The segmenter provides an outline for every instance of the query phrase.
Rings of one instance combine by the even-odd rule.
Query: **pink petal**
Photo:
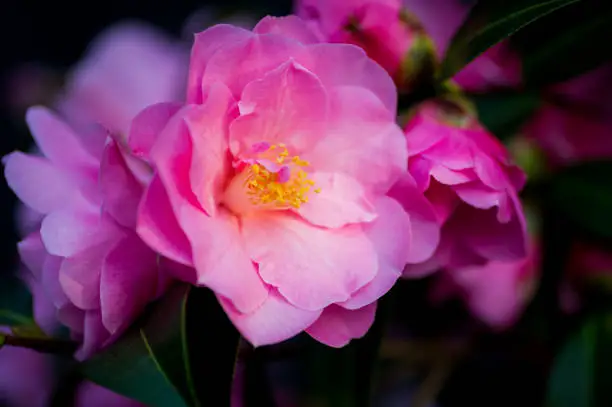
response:
[[[406,171],[407,155],[405,137],[395,122],[395,113],[388,111],[372,93],[362,88],[354,87],[345,87],[336,89],[331,95],[330,125],[323,141],[304,157],[311,162],[313,168],[322,172],[341,172],[350,176],[369,190],[385,194],[402,172]]]
[[[409,216],[412,234],[412,239],[408,254],[407,262],[412,264],[424,262],[432,256],[438,245],[440,240],[440,226],[433,206],[418,188],[414,179],[406,172],[389,193],[390,196],[398,201]]]
[[[50,301],[52,302],[55,307],[59,309],[70,304],[69,300],[62,287],[59,280],[59,273],[63,260],[61,257],[53,256],[47,256],[43,265],[42,274],[40,278],[41,284]]]
[[[79,361],[82,361],[88,358],[98,351],[99,351],[110,335],[108,331],[104,327],[102,323],[101,315],[99,311],[91,311],[86,313],[84,323],[83,343],[82,344],[75,354],[75,358]]]
[[[63,171],[44,158],[24,154],[20,152],[14,152],[4,158],[5,168],[5,176],[9,186],[25,204],[38,212],[45,214],[64,207],[78,192],[73,180]]]
[[[300,153],[312,147],[324,137],[328,111],[328,97],[321,83],[313,74],[294,62],[289,61],[247,85],[242,94],[240,105],[242,116],[232,123],[230,134],[230,147],[235,157],[250,152],[253,145],[263,141],[273,144],[282,142],[288,146],[291,152]]]
[[[158,136],[173,115],[180,109],[181,105],[177,103],[172,103],[166,102],[152,105],[147,107],[139,113],[131,122],[128,141],[130,147],[133,153],[137,156],[144,159],[148,158],[151,149]]]
[[[100,165],[100,186],[103,197],[103,209],[107,211],[120,225],[133,229],[136,225],[136,218],[138,205],[143,192],[143,188],[128,168],[119,147],[116,142],[111,142],[106,146]]]
[[[228,89],[223,84],[215,83],[211,87],[204,105],[194,106],[186,112],[184,120],[191,138],[193,148],[190,172],[191,187],[198,201],[208,214],[214,216],[219,201],[229,175],[230,163],[228,148],[228,140],[229,122],[235,115],[232,111],[235,106],[235,102]]]
[[[488,209],[501,204],[502,200],[506,194],[505,191],[499,191],[493,190],[479,182],[472,182],[466,184],[458,185],[453,187],[454,191],[460,199],[469,205],[481,209]]]
[[[326,308],[316,322],[307,329],[307,333],[317,340],[329,346],[339,348],[345,346],[353,339],[360,338],[366,334],[374,321],[376,310],[376,302],[362,308],[354,310],[349,310],[333,305]]]
[[[193,265],[191,248],[190,244],[185,234],[181,229],[173,213],[168,196],[161,182],[160,178],[156,176],[151,182],[144,194],[139,209],[137,231],[140,237],[153,249],[168,258],[185,265]]]
[[[38,146],[45,157],[61,168],[72,169],[95,166],[96,162],[95,158],[91,156],[81,143],[78,136],[72,129],[49,110],[43,107],[31,107],[26,114],[26,121]]]
[[[462,204],[456,216],[461,219],[461,228],[470,232],[463,236],[464,241],[479,255],[487,259],[505,261],[511,261],[525,257],[527,253],[527,239],[526,224],[521,206],[516,196],[510,196],[514,208],[513,215],[508,223],[499,223],[495,209],[483,210],[475,209]]]
[[[176,114],[171,119],[162,132],[151,150],[151,159],[165,188],[175,213],[180,213],[182,206],[192,206],[197,208],[201,206],[192,188],[189,175],[193,157],[193,143],[189,133],[189,129],[185,121],[185,116],[196,108],[196,104],[184,107]]]
[[[250,257],[259,264],[259,273],[265,282],[277,288],[281,294],[291,303],[303,309],[314,310],[320,309],[330,304],[348,300],[353,293],[373,279],[377,272],[377,261],[375,249],[359,225],[351,225],[338,229],[327,230],[315,227],[294,216],[278,212],[246,217],[242,219],[242,230]]]
[[[70,300],[78,307],[84,310],[92,310],[100,308],[100,282],[101,272],[107,256],[111,247],[107,244],[99,244],[83,251],[71,257],[64,259],[61,265],[59,273],[59,280],[64,291]]]
[[[202,79],[202,87],[205,89],[214,82],[221,82],[227,85],[234,96],[238,99],[246,85],[254,80],[261,78],[268,72],[288,61],[292,56],[297,55],[303,46],[291,38],[274,35],[255,35],[250,32],[248,36],[242,36],[242,40],[222,47],[208,60]]]
[[[284,17],[278,17],[266,16],[254,27],[253,32],[259,34],[270,34],[279,35],[293,39],[303,44],[312,44],[321,42],[321,41],[302,19],[292,15],[289,15]]]
[[[446,185],[454,185],[466,183],[474,180],[474,177],[464,171],[458,171],[452,170],[440,165],[436,165],[431,170],[431,176],[436,179],[440,183]]]
[[[296,211],[303,217],[312,224],[329,228],[339,228],[351,223],[371,222],[376,218],[377,212],[360,184],[350,177],[340,173],[322,173],[318,172],[309,176],[315,183],[314,188],[320,189],[320,193],[310,192],[308,202],[304,204]]]
[[[45,217],[42,223],[41,230],[41,236],[45,246],[50,254],[66,257],[71,256],[87,248],[95,245],[107,240],[113,239],[117,234],[117,228],[113,227],[112,223],[103,221],[101,216],[91,211],[87,208],[69,208],[56,211]]]
[[[315,44],[305,48],[295,60],[315,74],[321,81],[327,90],[339,87],[357,87],[366,89],[372,92],[383,106],[392,114],[397,113],[397,89],[391,77],[383,68],[367,56],[363,50],[356,46],[345,44]]]
[[[157,255],[134,234],[130,234],[116,244],[110,251],[102,265],[100,281],[100,303],[102,322],[106,329],[112,334],[127,327],[144,309],[147,304],[155,298],[158,279],[157,277],[158,271]]]
[[[386,197],[376,200],[376,209],[378,216],[374,222],[364,225],[364,229],[367,235],[373,243],[378,256],[378,272],[372,281],[354,293],[348,301],[338,304],[343,307],[352,310],[360,308],[372,303],[390,290],[400,276],[407,262],[412,237],[410,219],[399,203],[393,199]]]
[[[295,336],[306,329],[309,326],[321,315],[321,310],[316,310],[310,311],[298,308],[288,302],[275,290],[271,290],[269,296],[262,305],[251,313],[245,314],[239,312],[234,308],[230,302],[219,296],[219,301],[233,323],[244,337],[252,344],[256,347],[280,342]]]
[[[229,299],[240,312],[252,312],[262,304],[268,296],[268,289],[257,273],[257,269],[245,251],[240,233],[238,219],[224,210],[219,210],[216,217],[210,217],[200,210],[186,206],[180,214],[179,223],[190,241],[193,253],[194,264],[197,274],[197,284],[207,286],[217,293]]]
[[[204,96],[202,93],[202,79],[212,56],[219,50],[254,36],[250,31],[230,25],[222,24],[217,25],[195,35],[194,44],[192,48],[187,92],[187,103],[202,103]]]
[[[147,25],[134,23],[124,23],[112,26],[96,38],[90,46],[90,50],[69,76],[66,93],[60,102],[60,109],[70,122],[82,127],[90,123],[98,123],[112,132],[122,134],[125,138],[129,130],[130,123],[136,114],[146,107],[156,103],[181,100],[186,73],[185,69],[187,53],[179,45],[168,40],[164,34]]]
[[[37,231],[32,233],[18,243],[18,249],[21,260],[30,271],[36,279],[40,279],[44,263],[48,254],[42,242],[40,232]]]

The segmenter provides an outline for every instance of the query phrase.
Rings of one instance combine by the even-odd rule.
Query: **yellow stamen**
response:
[[[283,181],[279,172],[272,172],[259,163],[252,164],[248,170],[250,172],[244,184],[251,203],[257,205],[272,206],[278,208],[298,208],[304,203],[308,202],[308,195],[314,185],[314,181],[308,178],[308,174],[303,168],[310,166],[309,162],[297,156],[290,156],[289,152],[284,144],[280,144],[272,145],[261,155],[278,164],[287,166],[289,173]],[[320,193],[320,189],[316,188],[313,192]]]

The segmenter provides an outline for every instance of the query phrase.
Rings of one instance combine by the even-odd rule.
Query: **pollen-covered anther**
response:
[[[308,177],[308,173],[305,169],[310,166],[309,162],[297,156],[292,156],[284,144],[269,145],[267,150],[260,153],[259,159],[248,168],[249,174],[245,181],[245,187],[251,203],[255,205],[271,206],[280,209],[292,207],[297,209],[304,203],[308,203],[308,196],[315,183]],[[319,193],[320,189],[314,189],[314,193]],[[266,161],[274,164],[267,166]]]

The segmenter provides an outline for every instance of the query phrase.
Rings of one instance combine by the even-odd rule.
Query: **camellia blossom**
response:
[[[507,151],[490,133],[479,124],[475,116],[463,111],[457,102],[440,100],[425,103],[417,109],[405,129],[409,155],[409,170],[417,185],[435,207],[439,223],[442,227],[440,246],[429,263],[407,268],[413,272],[426,272],[441,267],[456,269],[474,265],[482,265],[492,260],[503,261],[514,261],[524,258],[527,253],[527,239],[525,217],[517,194],[526,181],[522,171],[510,161]],[[400,181],[391,194],[404,202],[404,186]]]
[[[129,142],[135,154],[149,161],[157,171],[141,201],[137,231],[148,244],[163,255],[190,267],[178,278],[213,289],[231,320],[253,345],[273,344],[305,331],[327,345],[340,346],[365,333],[373,321],[377,299],[395,283],[406,263],[426,261],[436,248],[439,232],[432,206],[415,187],[405,197],[414,204],[408,213],[386,193],[406,169],[406,143],[400,128],[395,123],[397,90],[388,74],[355,45],[321,43],[301,19],[291,16],[284,18],[264,18],[252,31],[220,24],[196,35],[191,57],[187,99],[185,105],[159,104],[147,108],[133,120]]]
[[[434,66],[434,47],[418,21],[404,8],[401,0],[298,0],[295,7],[297,15],[308,21],[313,29],[317,31],[322,39],[329,42],[354,44],[361,47],[393,77],[399,86],[408,87],[426,73],[433,74]]]
[[[474,316],[495,329],[506,329],[516,323],[528,303],[533,297],[539,275],[539,247],[535,245],[529,247],[528,257],[514,261],[490,261],[482,266],[471,266],[455,270],[446,269],[440,274],[432,293],[432,299],[439,301],[455,296],[459,296],[463,299]]]
[[[103,128],[84,136],[77,133],[50,111],[41,107],[34,107],[28,110],[26,120],[43,156],[37,156],[15,152],[4,158],[6,181],[24,204],[43,215],[40,229],[33,232],[18,244],[22,260],[56,308],[58,320],[70,328],[73,337],[83,343],[76,355],[80,359],[88,356],[118,336],[142,310],[146,304],[160,295],[168,282],[162,270],[169,262],[160,258],[144,244],[135,232],[137,206],[145,184],[150,176],[150,171],[145,165],[123,151],[121,144],[111,139]]]

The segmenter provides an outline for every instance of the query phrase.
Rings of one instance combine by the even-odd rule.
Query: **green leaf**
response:
[[[480,0],[472,9],[468,17],[456,34],[450,44],[442,64],[440,78],[443,80],[451,77],[476,57],[498,42],[511,35],[523,27],[560,8],[581,0]]]
[[[498,93],[470,95],[477,108],[480,120],[486,127],[500,139],[505,140],[517,134],[523,124],[532,116],[536,109],[540,106],[541,100],[539,95],[535,93],[521,92],[506,92]]]
[[[567,168],[559,173],[552,179],[550,192],[552,203],[559,212],[585,231],[602,238],[612,238],[612,197],[612,161],[600,161],[586,163]]]
[[[581,2],[566,8],[543,19],[541,25],[545,25],[544,31],[537,26],[529,27],[521,32],[516,39],[522,55],[524,80],[528,87],[538,87],[563,81],[593,69],[605,62],[610,60],[610,55],[600,46],[594,44],[608,44],[612,39],[612,7],[604,1],[597,5],[590,2]]]
[[[114,391],[154,407],[169,407],[204,406],[203,400],[211,398],[229,406],[231,383],[239,335],[227,318],[210,290],[181,285],[170,290],[164,298],[153,305],[126,334],[104,352],[96,356],[82,366],[84,374],[93,381]]]
[[[612,403],[612,396],[609,385],[612,378],[612,366],[609,362],[612,355],[612,315],[608,313],[596,315],[588,319],[577,333],[570,337],[557,356],[549,380],[546,407],[609,407]]]

